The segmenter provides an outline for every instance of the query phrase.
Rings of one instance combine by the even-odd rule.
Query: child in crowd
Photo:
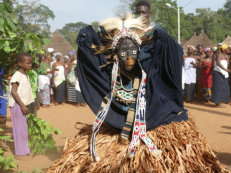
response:
[[[32,90],[33,96],[35,101],[34,102],[30,104],[28,108],[29,108],[30,113],[35,114],[33,115],[37,116],[37,109],[39,109],[38,94],[38,75],[36,71],[37,67],[38,69],[42,60],[42,57],[39,53],[37,56],[36,54],[35,62],[33,62],[32,67],[32,69],[28,71],[27,72],[27,73],[29,77]]]
[[[18,67],[18,70],[15,72],[10,81],[10,92],[9,103],[11,114],[13,130],[14,143],[15,149],[15,155],[19,157],[24,156],[30,154],[30,150],[28,144],[28,128],[27,124],[26,117],[29,112],[29,110],[27,106],[34,102],[34,100],[30,83],[29,78],[26,72],[30,70],[32,66],[32,58],[30,54],[28,53],[19,53],[16,58]]]

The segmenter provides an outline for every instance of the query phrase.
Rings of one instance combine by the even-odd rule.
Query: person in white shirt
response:
[[[30,84],[29,77],[26,72],[27,71],[31,69],[32,63],[32,58],[30,54],[28,53],[19,53],[17,56],[17,60],[18,70],[15,72],[10,81],[10,92],[9,103],[11,114],[13,130],[14,143],[15,149],[15,155],[19,157],[22,156],[27,155],[30,153],[30,149],[28,145],[28,128],[26,118],[26,116],[29,112],[28,105],[35,101],[32,93],[32,89]]]
[[[66,76],[66,70],[64,66],[64,63],[61,61],[62,55],[61,53],[56,53],[55,57],[57,62],[54,63],[52,67],[52,69],[54,72],[53,77],[53,81],[55,88],[55,105],[60,104],[62,104],[65,100],[65,95],[66,79],[65,74]]]
[[[212,98],[212,102],[216,104],[216,106],[220,106],[220,102],[221,104],[223,102],[228,104],[230,100],[230,94],[229,77],[229,73],[231,73],[231,69],[228,69],[228,56],[226,53],[227,49],[228,51],[228,46],[225,44],[224,44],[220,46],[219,49],[218,53],[215,59],[215,63],[213,71],[213,79]]]
[[[187,57],[185,59],[184,63],[185,81],[184,80],[185,86],[185,94],[186,102],[191,102],[194,98],[196,83],[196,68],[198,64],[196,59],[194,55],[194,50],[195,48],[191,45],[189,45],[187,51]]]

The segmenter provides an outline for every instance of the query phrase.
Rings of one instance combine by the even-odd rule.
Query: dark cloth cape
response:
[[[152,44],[144,46],[139,54],[139,57],[142,67],[147,74],[146,101],[147,102],[146,109],[146,126],[148,131],[161,125],[168,124],[174,121],[188,120],[187,110],[184,109],[181,83],[182,73],[181,74],[182,66],[182,61],[183,51],[179,44],[162,29],[158,28],[154,30],[154,41]],[[85,100],[95,114],[97,114],[103,99],[111,90],[111,77],[112,65],[105,68],[101,68],[99,67],[107,62],[103,54],[97,55],[92,54],[91,47],[92,44],[98,45],[102,44],[99,36],[90,25],[81,30],[77,38],[78,50],[78,59],[77,72],[80,85],[81,91]],[[118,129],[122,129],[126,120],[127,112],[123,109],[123,105],[113,99],[108,113],[105,120],[109,124]]]

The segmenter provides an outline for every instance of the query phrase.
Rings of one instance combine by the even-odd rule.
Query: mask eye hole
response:
[[[121,55],[123,57],[127,54],[124,52],[122,52]]]
[[[133,50],[133,55],[136,55],[137,53],[137,51],[135,50]]]

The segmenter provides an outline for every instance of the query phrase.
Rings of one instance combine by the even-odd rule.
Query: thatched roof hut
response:
[[[63,56],[64,55],[68,55],[66,54],[70,51],[76,51],[64,37],[60,34],[58,30],[56,30],[52,38],[51,37],[51,42],[43,48],[45,48],[45,49],[49,48],[53,48],[55,52],[61,52]]]
[[[189,39],[190,40],[186,42],[183,46],[184,49],[186,49],[188,45],[193,45],[195,47],[197,47],[195,46],[199,44],[202,45],[204,47],[212,47],[213,45],[213,44],[210,40],[208,36],[204,33],[204,32],[203,30],[199,36],[195,35],[197,34],[195,32],[194,35]]]
[[[197,43],[197,39],[198,35],[197,37],[196,32],[194,32],[193,36],[182,46],[184,50],[185,48],[186,50],[187,46],[192,45],[196,45]]]
[[[188,41],[184,39],[181,39],[181,43],[180,44],[181,46],[186,45],[184,44]]]
[[[203,32],[205,31],[202,31],[200,35],[198,37],[199,41],[198,39],[198,44],[202,45],[204,48],[209,47],[210,47],[210,48],[214,46],[214,45],[210,40],[208,36]]]
[[[231,37],[228,35],[224,41],[221,43],[226,43],[227,45],[231,45]]]

